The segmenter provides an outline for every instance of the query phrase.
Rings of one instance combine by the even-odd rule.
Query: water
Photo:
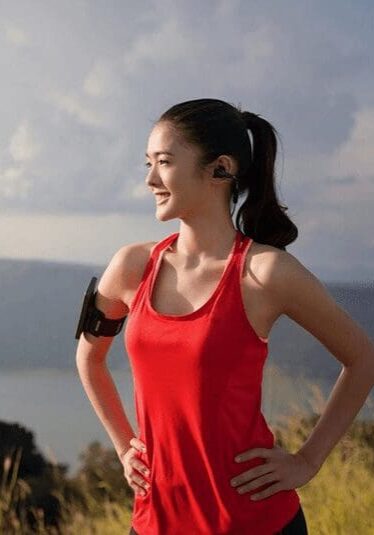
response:
[[[90,442],[97,440],[107,447],[113,447],[84,390],[77,371],[64,371],[45,369],[21,371],[0,371],[0,420],[8,422],[17,422],[34,433],[36,446],[46,458],[56,462],[68,464],[68,475],[72,475],[79,466],[78,454],[84,450]],[[265,367],[262,405],[264,414],[269,424],[275,423],[280,416],[285,416],[295,407],[310,413],[318,408],[305,379],[288,377],[273,365]],[[130,422],[136,434],[137,430],[133,400],[133,385],[131,372],[127,370],[110,370]],[[325,398],[333,386],[319,381],[322,394]],[[372,414],[372,408],[364,406],[358,416],[364,418]]]
[[[71,475],[79,465],[78,455],[92,441],[97,440],[106,446],[113,447],[108,435],[95,413],[81,383],[78,372],[43,369],[21,371],[1,371],[0,380],[0,420],[8,422],[17,422],[33,432],[37,447],[48,459],[69,464],[68,474]],[[114,370],[111,373],[131,424],[136,433],[135,415],[132,398],[133,394],[132,380],[130,372]]]

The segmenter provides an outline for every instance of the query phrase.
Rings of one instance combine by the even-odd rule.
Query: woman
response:
[[[83,383],[95,409],[109,433],[124,468],[125,477],[135,493],[131,533],[139,535],[226,534],[236,535],[307,534],[307,527],[297,488],[307,484],[318,472],[327,456],[351,424],[374,384],[374,346],[364,331],[336,304],[320,281],[285,249],[297,236],[297,229],[276,198],[274,171],[277,147],[276,131],[267,120],[218,99],[198,99],[177,104],[162,114],[150,133],[146,156],[149,169],[146,182],[156,199],[157,220],[164,221],[180,218],[180,230],[159,241],[123,246],[114,256],[99,283],[96,306],[112,319],[129,313],[125,333],[125,342],[134,378],[135,403],[139,434],[135,437],[103,362],[110,343],[87,335],[80,340],[78,366]],[[318,423],[299,451],[291,453],[277,445],[261,411],[261,383],[271,327],[281,314],[286,314],[320,340],[342,364],[342,371]],[[235,206],[240,194],[245,195],[233,226],[230,202]]]

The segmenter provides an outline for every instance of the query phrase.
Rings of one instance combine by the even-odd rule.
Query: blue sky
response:
[[[220,98],[262,115],[276,127],[281,137],[277,165],[277,185],[281,202],[288,206],[288,213],[299,228],[299,239],[287,249],[323,280],[373,280],[374,267],[374,131],[373,4],[368,2],[321,1],[162,1],[127,2],[123,1],[1,1],[0,15],[1,114],[0,133],[0,251],[1,257],[50,259],[68,262],[106,264],[119,246],[136,241],[157,240],[179,229],[179,219],[163,223],[156,220],[154,199],[145,185],[144,153],[153,121],[172,104],[194,98]]]

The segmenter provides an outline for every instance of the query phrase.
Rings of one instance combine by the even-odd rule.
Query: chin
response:
[[[171,209],[171,207],[164,206],[160,205],[160,209],[156,209],[155,215],[156,219],[163,222],[171,220],[180,218],[180,214],[177,213]]]
[[[156,211],[156,217],[158,220],[163,222],[175,219],[179,217],[180,216],[171,210],[164,209],[166,210],[162,210]]]
[[[160,221],[166,221],[171,220],[176,218],[178,216],[174,216],[167,214],[156,214],[156,219],[158,219]]]

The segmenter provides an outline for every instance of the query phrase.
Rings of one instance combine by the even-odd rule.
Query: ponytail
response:
[[[236,227],[243,226],[243,233],[252,237],[257,242],[271,245],[284,250],[288,244],[296,240],[298,233],[298,229],[285,213],[288,207],[280,204],[275,191],[275,162],[277,151],[277,131],[269,122],[258,115],[247,111],[241,111],[241,115],[247,129],[251,132],[253,140],[252,157],[248,168],[241,176],[239,182],[239,191],[248,191],[245,200],[239,209],[236,218]]]

